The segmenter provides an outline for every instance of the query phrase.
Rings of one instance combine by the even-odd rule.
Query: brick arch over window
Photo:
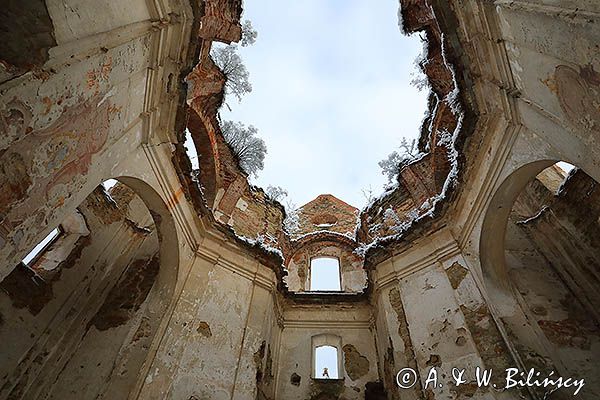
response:
[[[199,179],[202,185],[203,193],[209,207],[213,206],[215,199],[218,186],[218,172],[217,174],[219,160],[216,140],[213,134],[211,135],[196,112],[191,111],[189,117],[188,126],[198,154],[198,159],[200,171]]]
[[[339,260],[342,292],[353,293],[360,293],[365,290],[367,283],[366,273],[363,267],[364,259],[354,251],[357,246],[356,242],[346,236],[329,232],[319,232],[302,237],[300,241],[292,242],[292,247],[287,262],[288,276],[284,278],[290,292],[302,292],[310,290],[310,265],[312,259],[321,258],[335,258]]]

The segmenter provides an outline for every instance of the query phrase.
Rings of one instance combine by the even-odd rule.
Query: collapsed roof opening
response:
[[[281,129],[289,123],[293,118],[280,107],[291,106],[283,99],[274,103],[272,94],[268,96],[270,111],[266,113],[264,105],[253,111],[254,103],[264,97],[259,91],[266,90],[276,82],[281,97],[288,94],[280,88],[294,80],[296,75],[290,74],[288,81],[261,78],[264,68],[251,66],[256,61],[287,62],[276,47],[268,51],[272,33],[260,15],[253,16],[254,8],[249,8],[245,17],[252,19],[259,32],[257,46],[236,50],[246,64],[251,80],[257,77],[252,95],[245,97],[241,106],[230,101],[222,108],[226,94],[227,75],[211,57],[212,40],[203,41],[199,64],[186,79],[188,86],[187,102],[190,107],[186,136],[187,144],[192,139],[200,160],[197,181],[200,185],[205,208],[198,211],[209,215],[217,224],[244,245],[253,247],[256,251],[282,258],[286,267],[298,240],[316,231],[339,234],[356,242],[355,250],[361,259],[371,262],[366,253],[385,259],[390,252],[378,251],[380,241],[398,241],[406,232],[441,215],[444,201],[458,181],[459,152],[456,145],[460,135],[464,114],[454,70],[450,64],[453,58],[446,53],[440,29],[431,10],[413,9],[411,4],[402,4],[402,30],[407,34],[419,33],[413,37],[423,52],[418,62],[425,73],[431,89],[427,104],[428,112],[422,121],[420,115],[413,131],[421,137],[411,147],[408,157],[402,157],[396,166],[398,174],[391,186],[379,197],[369,195],[369,204],[362,212],[329,194],[323,195],[299,208],[289,207],[284,212],[284,207],[261,189],[248,183],[249,174],[240,163],[239,157],[227,141],[223,130],[230,116],[239,115],[246,125],[239,125],[240,129],[250,129],[250,123],[257,125],[261,135],[266,137],[267,144],[281,139]],[[338,148],[356,140],[347,129],[309,129],[303,116],[302,137],[305,143],[307,132],[317,134],[319,146],[311,146],[312,155],[308,158],[299,156],[303,146],[293,143],[267,153],[283,160],[286,167],[311,166],[317,168],[319,176],[336,175],[335,170],[324,165],[323,160],[340,163],[338,157],[320,157],[318,152],[331,142],[338,146],[337,152],[354,163],[347,171],[363,171],[356,161],[365,158],[365,149],[372,147],[372,127],[360,130],[368,140],[361,147],[361,157],[352,157],[353,152]],[[302,291],[311,289],[305,271],[300,268],[287,280]],[[399,55],[386,49],[381,58],[392,66],[399,58],[406,57],[406,51]],[[338,114],[340,95],[351,89],[341,86],[331,98]],[[394,104],[394,136],[399,142],[404,132],[397,131],[398,104]],[[377,113],[361,112],[360,119],[372,123],[380,119]],[[410,73],[398,74],[397,68],[393,68],[393,79],[410,79]],[[354,73],[363,73],[371,67],[362,60]],[[394,19],[391,37],[401,38]],[[329,78],[345,84],[352,81],[337,75]],[[280,136],[272,140],[262,133],[275,132]],[[320,188],[318,184],[306,185],[299,179],[305,193],[307,187]],[[307,122],[321,121],[330,115],[320,115]],[[284,173],[288,183],[293,174]],[[265,113],[270,121],[260,122]],[[286,271],[279,266],[275,266],[284,276]],[[360,187],[354,185],[353,189],[360,194]],[[275,126],[280,116],[286,117]],[[412,109],[411,116],[420,114]],[[326,89],[317,85],[320,93]],[[280,34],[275,42],[283,41]],[[394,146],[386,146],[387,153]],[[369,163],[376,169],[376,161]],[[270,179],[265,172],[262,179]],[[409,104],[415,104],[413,95]],[[345,137],[336,136],[344,131]],[[317,92],[308,93],[313,98]],[[326,208],[317,208],[326,203]]]
[[[323,257],[313,258],[310,264],[310,291],[341,291],[341,280],[339,260],[337,258]]]

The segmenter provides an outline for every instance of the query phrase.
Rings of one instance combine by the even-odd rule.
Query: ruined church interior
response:
[[[399,165],[393,183],[362,209],[326,192],[292,211],[253,183],[223,134],[219,116],[228,77],[211,56],[212,46],[242,41],[243,7],[252,7],[250,0],[5,0],[0,13],[0,400],[86,400],[90,399],[249,400],[600,399],[600,20],[600,2],[593,0],[396,0],[401,34],[418,34],[426,43],[426,56],[420,64],[430,90],[417,142],[419,155]],[[540,376],[564,377],[563,385],[507,384],[506,370],[513,368]],[[190,136],[198,156],[198,166],[192,166],[185,135]],[[477,381],[477,368],[493,371],[488,385]],[[465,380],[457,384],[455,371],[463,369]],[[287,2],[273,2],[274,16]],[[336,278],[320,285],[320,273]]]

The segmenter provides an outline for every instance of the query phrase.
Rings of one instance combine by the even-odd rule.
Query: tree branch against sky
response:
[[[256,136],[258,132],[254,126],[250,125],[247,127],[240,122],[224,121],[221,125],[221,129],[225,140],[228,144],[239,161],[240,167],[249,175],[257,176],[258,172],[264,168],[264,161],[267,150],[264,140]]]
[[[252,86],[249,80],[249,73],[238,52],[238,47],[234,44],[223,46],[214,43],[210,54],[215,63],[224,74],[226,79],[225,88],[226,96],[233,95],[240,101],[244,95],[252,91]],[[242,37],[239,44],[244,47],[254,44],[258,35],[257,31],[253,28],[250,20],[245,20],[242,25]]]
[[[382,174],[387,177],[389,183],[393,182],[399,172],[402,163],[411,159],[418,155],[418,151],[416,147],[416,139],[408,140],[404,137],[402,139],[397,151],[390,153],[387,158],[378,163],[382,171]]]
[[[242,122],[224,121],[219,123],[224,138],[238,160],[241,168],[250,176],[257,177],[259,171],[264,168],[264,161],[267,150],[264,140],[257,136],[258,131],[253,125],[245,126]],[[211,51],[211,56],[225,77],[225,96],[234,95],[240,102],[242,97],[252,91],[252,86],[249,81],[249,74],[239,54],[237,45],[233,44],[225,46],[215,46]],[[250,20],[245,20],[242,25],[242,37],[240,41],[241,46],[245,47],[254,44],[258,35],[257,31],[253,28]]]

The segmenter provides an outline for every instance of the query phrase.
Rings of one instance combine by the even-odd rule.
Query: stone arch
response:
[[[149,184],[139,178],[127,176],[121,176],[116,179],[131,188],[142,200],[148,209],[156,225],[159,237],[160,267],[157,283],[165,289],[163,295],[169,302],[174,290],[177,282],[179,263],[179,247],[177,231],[174,219],[165,202],[156,190]]]
[[[505,179],[496,191],[489,204],[482,224],[480,243],[480,259],[483,277],[487,291],[506,296],[510,288],[505,266],[504,247],[504,240],[507,226],[508,216],[517,197],[529,182],[534,179],[537,174],[558,161],[552,160],[540,160],[523,165],[517,169]]]
[[[46,392],[49,398],[125,398],[140,387],[145,373],[139,371],[150,364],[144,361],[153,356],[156,340],[160,334],[159,327],[171,304],[177,280],[179,264],[179,245],[175,222],[166,202],[150,183],[132,176],[118,176],[123,190],[109,194],[101,184],[88,193],[81,193],[86,198],[71,211],[82,214],[87,226],[85,234],[66,236],[69,246],[57,245],[70,248],[61,260],[40,258],[40,265],[18,266],[0,285],[0,313],[4,317],[0,327],[0,337],[6,343],[14,342],[0,366],[4,376],[0,384],[0,397],[35,398]],[[17,333],[27,328],[31,334],[25,339]],[[57,264],[51,271],[45,269],[48,262]],[[75,381],[80,389],[76,394],[71,391]],[[36,357],[36,364],[27,363],[27,357]],[[63,332],[64,336],[50,335],[55,331]]]
[[[543,374],[554,370],[559,376],[585,378],[588,391],[584,398],[595,398],[600,388],[598,379],[594,376],[595,366],[589,362],[597,357],[600,346],[600,331],[598,316],[594,309],[594,302],[598,303],[597,287],[589,290],[582,272],[589,273],[590,269],[584,266],[586,258],[597,261],[600,257],[594,245],[576,243],[581,233],[586,232],[576,220],[582,216],[566,211],[571,207],[585,207],[585,202],[598,201],[599,197],[587,198],[593,191],[597,191],[597,182],[581,170],[575,170],[565,178],[557,191],[555,186],[543,182],[558,160],[542,159],[519,166],[502,182],[494,194],[488,207],[482,225],[479,248],[483,282],[489,300],[516,362],[521,369],[533,368]],[[593,271],[588,279],[597,282],[598,273]],[[545,394],[543,389],[533,389],[542,398]],[[516,210],[527,210],[526,218]],[[559,393],[557,398],[562,398],[567,393]],[[598,210],[598,206],[592,205],[590,210]],[[568,203],[579,199],[583,203]],[[600,231],[600,227],[594,226],[595,232]],[[580,248],[585,256],[578,254]],[[592,214],[589,219],[598,219]]]
[[[290,255],[287,259],[287,266],[288,274],[285,278],[286,284],[291,292],[300,292],[309,291],[310,283],[311,260],[319,258],[332,258],[338,260],[340,277],[341,291],[348,293],[362,293],[367,287],[367,277],[364,268],[364,259],[354,251],[358,245],[355,241],[343,235],[330,232],[317,232],[305,236],[292,244]]]
[[[166,202],[151,184],[138,177],[130,176],[119,176],[115,179],[133,190],[141,199],[147,208],[155,224],[158,237],[159,248],[158,253],[159,263],[158,274],[150,292],[147,297],[147,310],[142,319],[148,317],[148,323],[145,328],[150,339],[150,343],[154,342],[155,336],[160,335],[159,326],[172,301],[178,277],[180,256],[179,255],[179,240],[175,220]],[[133,368],[138,372],[136,379],[128,383],[128,390],[120,390],[115,383],[110,383],[108,392],[104,393],[102,398],[117,398],[116,396],[128,393],[130,396],[139,391],[143,384],[146,374],[138,371],[144,366],[150,367],[148,359],[153,357],[153,350],[150,345],[141,357],[132,361],[138,366]]]
[[[134,176],[120,175],[113,178],[134,193],[145,206],[155,228],[158,252],[148,263],[158,262],[157,273],[150,279],[136,273],[129,273],[131,266],[116,280],[88,325],[88,330],[94,327],[93,331],[86,331],[81,339],[80,350],[82,357],[75,352],[62,370],[61,375],[77,375],[83,366],[77,365],[83,360],[91,359],[105,364],[104,356],[92,354],[94,349],[86,350],[90,343],[98,340],[101,343],[111,336],[120,341],[118,354],[112,358],[115,370],[105,377],[106,384],[91,384],[92,391],[96,389],[98,398],[125,399],[135,395],[141,387],[145,376],[144,369],[151,364],[146,361],[153,357],[155,339],[160,333],[160,325],[171,303],[177,281],[179,265],[179,246],[176,225],[168,204],[148,181]],[[122,308],[130,307],[132,299],[123,299],[128,291],[134,292],[140,290],[146,293],[134,296],[138,302],[137,311],[124,318],[120,314]],[[51,393],[64,399],[67,394],[63,392],[54,393],[54,386]],[[104,342],[103,352],[110,352],[109,342]],[[58,390],[70,386],[64,382],[57,385]],[[86,388],[82,381],[80,388]],[[124,335],[123,328],[129,332]],[[73,378],[67,377],[66,383]]]

